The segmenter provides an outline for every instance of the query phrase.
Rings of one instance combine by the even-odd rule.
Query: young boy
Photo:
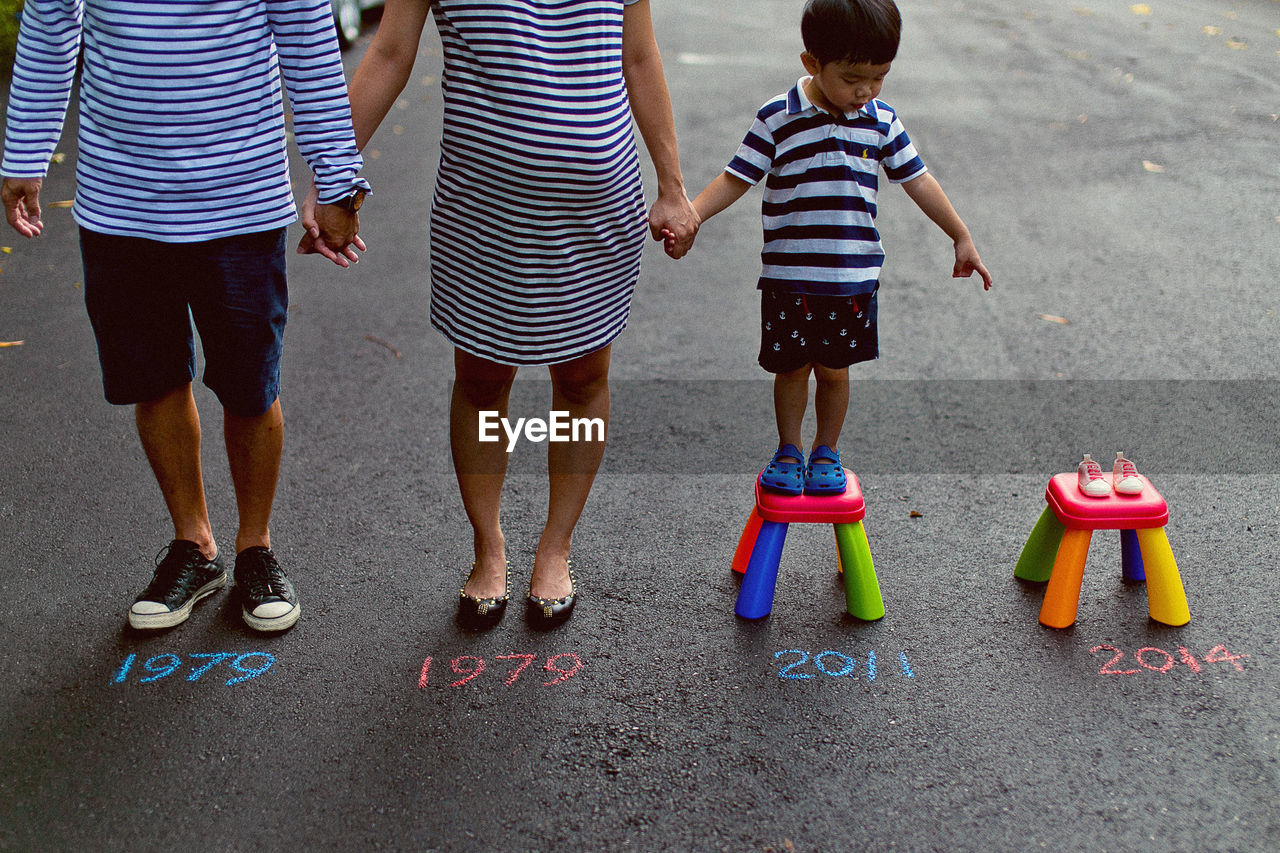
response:
[[[765,488],[788,494],[835,494],[845,491],[845,476],[836,447],[849,400],[848,365],[877,358],[876,293],[884,253],[874,224],[879,167],[883,167],[891,183],[902,183],[908,195],[955,243],[954,278],[979,273],[987,290],[992,282],[967,229],[935,179],[926,171],[892,107],[876,99],[898,48],[901,22],[894,0],[808,0],[802,17],[803,65],[809,75],[762,107],[732,162],[693,201],[703,221],[728,207],[762,179],[766,179],[763,208],[762,335],[759,363],[775,376],[774,397],[779,446],[761,478]],[[818,378],[815,400],[817,431],[807,466],[799,447],[811,371]]]

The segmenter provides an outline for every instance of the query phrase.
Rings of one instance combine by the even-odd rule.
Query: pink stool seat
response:
[[[757,476],[755,493],[758,513],[764,520],[783,523],[852,523],[862,520],[865,515],[865,504],[858,479],[849,469],[844,468],[847,485],[845,493],[833,495],[785,495],[765,489]]]
[[[1115,529],[1141,529],[1165,527],[1169,518],[1167,503],[1145,476],[1138,475],[1144,486],[1142,493],[1134,496],[1120,495],[1112,491],[1107,497],[1095,498],[1083,494],[1078,487],[1078,475],[1073,472],[1053,475],[1046,490],[1046,502],[1066,528],[1094,530]],[[1103,477],[1110,485],[1113,479],[1110,472],[1104,472]]]

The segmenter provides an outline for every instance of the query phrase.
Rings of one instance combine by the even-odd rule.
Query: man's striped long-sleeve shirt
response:
[[[288,92],[297,146],[315,173],[321,203],[333,203],[366,183],[358,175],[362,162],[355,146],[345,81],[335,37],[329,0],[26,0],[8,107],[2,174],[7,177],[45,176],[62,130],[78,59],[83,46],[75,219],[83,227],[101,233],[144,237],[169,242],[189,242],[271,229],[290,224],[296,217],[288,169],[282,78]]]

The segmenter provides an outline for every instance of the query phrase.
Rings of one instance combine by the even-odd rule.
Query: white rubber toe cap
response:
[[[274,601],[265,603],[260,605],[252,611],[252,616],[261,619],[274,619],[279,618],[287,614],[293,609],[292,605],[284,601]]]
[[[140,615],[155,615],[169,613],[170,611],[166,605],[160,602],[148,601],[138,601],[133,604],[131,608],[132,613]]]

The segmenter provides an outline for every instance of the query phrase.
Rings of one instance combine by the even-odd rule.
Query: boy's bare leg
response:
[[[507,417],[510,392],[517,370],[514,366],[502,365],[455,349],[455,377],[450,410],[450,438],[453,461],[463,504],[474,533],[475,567],[464,588],[468,595],[479,598],[502,597],[506,587],[505,541],[500,522],[500,504],[508,457],[505,441],[479,442],[479,411],[496,411],[501,418]]]
[[[775,416],[779,438],[779,447],[788,444],[792,444],[803,450],[802,435],[803,418],[808,404],[810,366],[806,366],[787,373],[775,374],[774,395]],[[788,457],[780,461],[789,461]]]
[[[194,542],[207,559],[213,559],[218,553],[211,529],[203,486],[201,456],[201,425],[189,382],[156,399],[135,405],[135,416],[139,437],[172,519],[174,527],[174,538]]]
[[[815,395],[816,435],[812,449],[824,445],[836,450],[846,415],[849,399],[849,389],[848,368],[832,369],[815,364],[814,368],[817,379],[817,387]]]
[[[547,521],[539,541],[530,587],[533,596],[551,599],[562,598],[573,592],[568,569],[572,535],[588,498],[605,449],[605,442],[600,440],[548,442],[549,501]],[[610,403],[608,380],[611,347],[606,347],[580,358],[550,367],[553,390],[552,407],[554,411],[567,411],[571,419],[600,419],[604,424],[607,438]]]
[[[237,554],[252,546],[271,547],[269,524],[278,480],[283,442],[283,423],[280,403],[277,399],[266,412],[258,416],[246,417],[224,412],[224,437],[239,515],[239,527],[235,544]]]

